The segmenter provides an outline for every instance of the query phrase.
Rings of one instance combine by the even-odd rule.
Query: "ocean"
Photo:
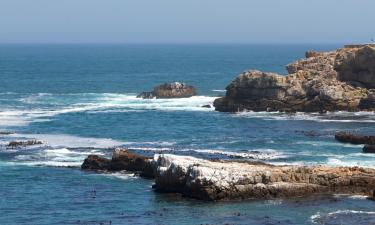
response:
[[[342,46],[337,44],[270,45],[195,45],[149,44],[145,45],[75,44],[2,44],[0,48],[0,131],[10,131],[14,133],[0,135],[0,224],[246,224],[375,224],[374,202],[366,200],[363,196],[336,195],[289,199],[206,202],[183,198],[177,195],[155,193],[152,189],[152,180],[142,179],[130,173],[101,174],[81,171],[80,166],[87,154],[96,154],[110,157],[113,147],[121,146],[142,154],[149,155],[162,152],[208,158],[259,160],[277,165],[292,164],[375,167],[375,155],[362,154],[361,145],[342,144],[334,140],[334,133],[338,131],[353,131],[365,134],[375,134],[375,113],[357,112],[300,113],[292,114],[273,112],[252,112],[222,113],[201,106],[211,104],[217,97],[225,95],[225,88],[240,72],[250,69],[286,74],[285,65],[304,56],[305,50],[331,50]],[[142,91],[148,91],[158,84],[174,81],[185,82],[197,88],[198,96],[182,99],[139,99],[135,96]],[[42,145],[12,149],[5,147],[10,141],[36,139],[43,141]]]

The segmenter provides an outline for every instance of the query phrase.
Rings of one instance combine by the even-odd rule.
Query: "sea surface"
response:
[[[83,172],[79,168],[84,158],[91,153],[110,157],[113,147],[122,146],[142,154],[167,153],[190,155],[203,158],[215,158],[251,160],[259,160],[275,164],[322,164],[334,166],[350,166],[375,167],[375,155],[361,154],[361,145],[344,144],[335,141],[333,136],[336,131],[353,131],[366,134],[375,133],[375,113],[330,112],[326,114],[302,113],[293,114],[258,112],[222,113],[201,106],[213,103],[218,96],[225,96],[225,87],[240,72],[250,69],[286,74],[285,65],[303,56],[306,49],[329,50],[342,46],[337,44],[275,45],[71,45],[26,45],[0,45],[0,131],[10,131],[14,134],[0,135],[0,224],[237,224],[375,224],[375,203],[362,196],[337,195],[308,198],[222,202],[205,202],[183,198],[172,194],[157,194],[152,189],[152,180],[146,180],[129,173],[102,174]],[[154,85],[173,81],[185,82],[198,88],[198,96],[184,99],[152,100],[136,99],[139,92],[151,90]],[[12,149],[5,146],[9,141],[35,139],[43,141],[42,145]]]

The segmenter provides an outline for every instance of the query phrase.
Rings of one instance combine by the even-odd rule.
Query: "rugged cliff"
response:
[[[292,63],[286,66],[289,75],[285,76],[272,73],[266,73],[255,70],[248,71],[241,74],[232,81],[226,88],[227,92],[225,97],[217,99],[214,103],[216,110],[220,111],[233,112],[246,110],[259,111],[282,111],[293,112],[297,111],[310,112],[320,112],[341,110],[356,111],[362,110],[375,111],[375,45],[352,45],[330,52],[314,52],[310,51],[306,53],[306,58]]]

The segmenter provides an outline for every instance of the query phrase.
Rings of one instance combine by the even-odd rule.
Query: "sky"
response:
[[[375,0],[0,0],[0,43],[357,43],[370,42],[375,36]]]

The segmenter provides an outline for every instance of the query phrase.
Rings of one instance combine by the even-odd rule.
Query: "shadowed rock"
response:
[[[336,134],[335,135],[335,139],[341,142],[355,144],[362,144],[375,145],[375,136],[371,136],[357,135],[346,132],[340,132]]]
[[[81,169],[86,170],[93,170],[116,171],[120,171],[124,170],[134,172],[139,172],[140,176],[144,177],[153,178],[153,169],[151,161],[151,158],[146,157],[139,155],[131,153],[126,149],[116,148],[113,153],[112,159],[107,159],[103,157],[100,157],[96,155],[91,155],[86,158],[82,164]]]
[[[226,96],[215,100],[214,105],[217,111],[232,112],[247,110],[258,111],[279,111],[294,112],[298,111],[309,112],[321,112],[343,110],[352,111],[367,110],[371,111],[375,110],[375,89],[371,89],[375,87],[375,48],[370,46],[365,45],[351,48],[344,48],[329,52],[314,52],[310,51],[306,53],[306,58],[287,65],[288,76],[284,76],[272,73],[266,73],[255,70],[246,71],[234,79],[226,88]]]
[[[111,160],[95,155],[89,155],[84,161],[82,165],[81,164],[81,169],[86,170],[108,170],[110,167]]]
[[[366,153],[375,153],[375,145],[365,145],[363,148],[363,152]]]
[[[149,92],[143,92],[136,97],[139,98],[143,98],[147,99],[154,98],[186,98],[191,97],[196,95],[196,91],[194,87],[193,86],[189,86],[183,83],[175,82],[171,83],[167,83],[154,87],[153,91]]]

